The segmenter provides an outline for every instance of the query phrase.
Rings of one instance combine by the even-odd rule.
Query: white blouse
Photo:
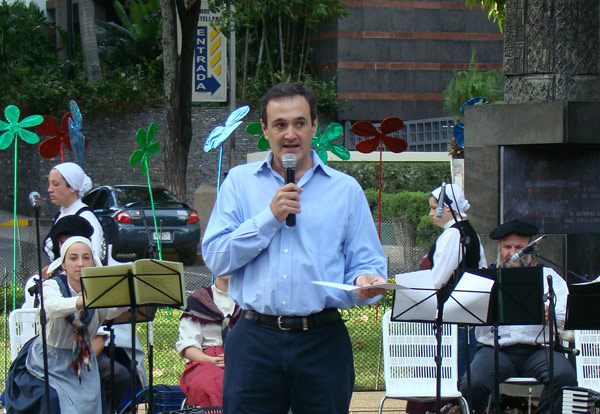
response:
[[[210,347],[223,345],[222,336],[222,329],[224,328],[225,320],[222,326],[213,323],[207,324],[202,324],[189,318],[182,318],[179,327],[179,338],[175,346],[178,353],[183,357],[183,353],[186,348],[193,346],[202,350]],[[235,304],[227,292],[219,290],[215,285],[211,286],[214,301],[217,306],[225,316],[234,314]]]
[[[69,289],[72,297],[66,298],[62,295],[57,281],[53,279],[44,280],[43,286],[44,306],[46,310],[47,322],[47,328],[46,335],[48,345],[56,348],[67,349],[73,349],[74,329],[64,316],[74,313],[77,317],[81,311],[77,310],[76,305],[77,299],[81,294],[74,291],[69,284]],[[89,338],[93,337],[104,320],[112,319],[119,315],[127,310],[127,308],[104,308],[102,309],[96,309],[92,320],[87,327]]]

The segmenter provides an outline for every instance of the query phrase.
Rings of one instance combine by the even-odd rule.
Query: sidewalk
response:
[[[358,391],[353,393],[350,409],[350,414],[366,414],[377,413],[378,411],[379,404],[385,393],[384,391]],[[394,399],[386,399],[382,413],[405,413],[406,401]]]

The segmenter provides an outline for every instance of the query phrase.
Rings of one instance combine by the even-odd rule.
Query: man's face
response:
[[[311,143],[316,131],[317,121],[311,122],[310,109],[308,102],[303,96],[294,96],[269,101],[266,109],[267,117],[267,125],[261,120],[263,132],[273,152],[273,168],[283,175],[282,156],[291,153],[295,154],[297,159],[296,170],[300,175],[312,166],[312,160],[310,156]]]
[[[529,266],[532,260],[530,255],[524,255],[519,261],[515,262],[511,261],[511,257],[525,247],[531,242],[531,237],[521,235],[513,233],[498,241],[498,246],[499,260],[498,267],[520,267]]]

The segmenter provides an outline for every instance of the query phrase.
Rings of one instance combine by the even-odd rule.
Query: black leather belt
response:
[[[282,316],[262,314],[251,310],[243,310],[241,316],[244,318],[259,324],[280,329],[281,330],[307,330],[315,327],[332,323],[341,320],[341,316],[336,308],[326,308],[323,311],[306,316]]]

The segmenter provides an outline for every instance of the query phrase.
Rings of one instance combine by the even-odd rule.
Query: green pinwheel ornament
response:
[[[141,162],[140,169],[141,173],[145,175],[148,173],[148,154],[154,156],[160,151],[160,142],[154,142],[157,130],[157,126],[156,122],[152,122],[147,131],[142,128],[137,129],[136,140],[140,149],[136,150],[130,157],[129,162],[132,167],[136,166],[137,164]]]
[[[327,164],[327,151],[331,152],[342,160],[349,160],[351,156],[348,150],[342,145],[332,142],[341,136],[344,131],[342,126],[337,123],[330,123],[322,135],[320,123],[317,123],[316,137],[313,137],[311,145],[324,163]]]
[[[39,136],[33,132],[27,130],[24,128],[37,126],[43,122],[43,117],[39,115],[33,115],[25,118],[19,123],[20,111],[16,105],[10,105],[5,108],[4,114],[8,122],[0,121],[0,131],[7,131],[0,136],[0,150],[8,148],[17,134],[24,142],[31,144],[35,144],[39,142]]]
[[[265,151],[270,149],[270,145],[268,140],[266,139],[262,130],[262,126],[260,122],[254,122],[248,124],[246,128],[246,132],[251,135],[259,136],[257,146],[260,151]]]
[[[156,122],[152,122],[147,131],[142,128],[137,129],[136,138],[137,143],[140,148],[132,153],[129,160],[130,165],[134,167],[141,162],[140,170],[143,175],[146,175],[154,225],[154,229],[157,235],[158,233],[158,227],[156,215],[148,164],[149,164],[149,159],[148,154],[155,155],[160,151],[160,142],[154,142],[155,135],[156,137],[157,126]],[[159,260],[162,260],[162,251],[160,238],[157,238],[157,248]]]
[[[19,122],[20,115],[20,111],[18,107],[14,105],[10,105],[5,108],[4,114],[8,123],[0,120],[0,131],[6,131],[0,137],[0,150],[4,150],[10,146],[17,135],[28,144],[35,144],[39,142],[38,135],[24,128],[33,127],[41,124],[44,120],[42,116],[38,115],[28,116]],[[16,306],[16,295],[17,255],[17,228],[18,224],[17,215],[17,187],[18,156],[17,152],[18,146],[15,142],[14,151],[14,164],[13,203],[13,267],[12,271],[13,277],[13,310]]]

